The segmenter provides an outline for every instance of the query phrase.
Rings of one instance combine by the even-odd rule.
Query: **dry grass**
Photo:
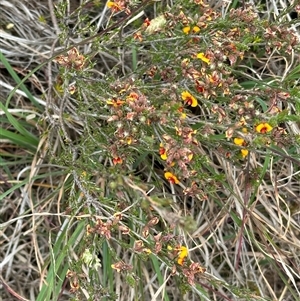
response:
[[[208,197],[204,202],[200,197],[187,197],[182,192],[189,184],[172,185],[163,179],[163,168],[153,153],[153,142],[146,140],[140,152],[135,150],[128,156],[132,161],[126,174],[114,172],[112,159],[103,152],[105,144],[99,140],[95,128],[101,132],[110,116],[109,111],[99,113],[97,97],[107,99],[113,95],[106,82],[115,86],[133,75],[139,78],[147,67],[147,55],[157,46],[156,41],[142,43],[137,56],[133,55],[134,47],[122,44],[135,29],[134,16],[127,19],[121,33],[116,25],[111,27],[111,13],[104,5],[87,1],[81,6],[66,2],[64,25],[52,2],[12,1],[0,0],[0,50],[16,74],[22,79],[39,65],[44,64],[24,82],[32,97],[30,101],[24,89],[18,88],[8,102],[9,93],[16,85],[16,81],[1,63],[0,98],[7,111],[0,110],[2,129],[23,134],[14,141],[1,135],[0,160],[0,287],[2,300],[146,300],[277,300],[284,301],[300,300],[300,201],[299,118],[283,123],[288,136],[293,138],[294,148],[252,148],[247,159],[231,161],[215,146],[218,142],[210,141],[197,146],[198,155],[208,163],[203,171],[204,194]],[[207,269],[197,280],[197,285],[189,287],[184,281],[182,269],[177,267],[177,278],[171,274],[172,262],[165,249],[162,256],[139,254],[134,249],[134,243],[140,239],[147,246],[154,246],[154,237],[161,232],[174,234],[174,240],[189,247],[189,258]],[[288,59],[272,54],[268,57],[260,57],[253,66],[246,64],[239,67],[240,76],[251,83],[270,78],[284,80],[299,62],[298,54],[294,53]],[[80,100],[59,89],[59,66],[49,58],[74,44],[78,44],[79,53],[88,54],[91,64],[89,72],[81,74],[79,79],[73,74],[65,73],[64,83],[70,85],[76,81],[81,90]],[[111,240],[97,237],[87,238],[85,226],[94,224],[99,216],[105,222],[113,219],[113,214],[121,210],[123,218],[119,225],[130,227],[131,235],[124,237],[121,230],[114,230]],[[74,271],[83,270],[78,279],[83,282],[76,298],[70,292],[70,282],[75,281],[73,276],[65,280],[67,266]],[[282,1],[269,1],[261,18],[269,18],[278,14],[289,4]],[[198,116],[188,116],[189,124],[210,123],[211,109],[203,105]],[[132,280],[126,273],[117,273],[110,268],[117,258],[133,266]],[[52,299],[37,299],[46,280],[52,283],[61,283],[54,287]],[[93,256],[101,258],[101,269],[83,262],[82,255],[88,246]],[[229,7],[235,1],[211,1],[224,17],[229,13]],[[142,234],[147,223],[155,215],[161,220],[150,229],[151,244]],[[291,100],[285,107],[299,117],[299,105]],[[288,87],[297,99],[297,79]],[[158,84],[146,82],[142,88],[154,90]],[[25,131],[15,130],[10,114]],[[181,45],[170,38],[165,44]],[[290,24],[297,34],[297,24]],[[226,126],[217,125],[221,133]],[[158,127],[158,138],[164,132]],[[119,14],[114,25],[124,16]],[[149,10],[155,15],[157,6]],[[64,45],[58,35],[64,35]],[[181,293],[188,286],[188,293]],[[135,68],[143,70],[139,75]],[[90,15],[86,21],[83,15]],[[104,30],[105,34],[96,36]],[[87,38],[96,35],[95,39]]]

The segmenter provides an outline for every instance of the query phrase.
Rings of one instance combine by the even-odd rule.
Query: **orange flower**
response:
[[[167,155],[165,147],[164,149],[162,142],[160,145],[159,153],[161,157],[161,159],[166,160],[167,160]]]
[[[113,159],[113,163],[114,165],[118,164],[122,164],[123,162],[122,158],[118,157],[114,158]]]
[[[197,99],[187,91],[183,91],[181,95],[182,99],[184,100],[186,104],[192,106],[192,107],[196,107],[198,104]]]
[[[118,107],[125,103],[126,102],[119,99],[116,100],[110,100],[106,101],[106,103],[113,106],[114,107]]]
[[[146,27],[150,26],[151,22],[149,19],[150,18],[146,18],[143,23],[144,26]]]
[[[265,133],[269,132],[273,129],[272,126],[267,123],[261,123],[256,126],[256,131],[259,133],[265,134]]]
[[[208,64],[210,64],[210,59],[205,56],[204,53],[198,53],[197,56],[197,58],[202,60],[204,62]]]
[[[165,172],[164,175],[165,177],[170,183],[175,184],[179,184],[180,182],[177,177],[170,172]]]
[[[127,98],[125,99],[128,101],[134,101],[139,99],[139,95],[135,92],[131,92]]]

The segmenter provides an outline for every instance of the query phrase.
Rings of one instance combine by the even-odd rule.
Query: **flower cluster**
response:
[[[193,136],[195,133],[195,131],[189,128],[188,131],[184,131],[188,128],[177,128],[175,126],[177,132],[177,136],[181,136],[183,142],[185,146],[183,146],[174,139],[167,135],[163,135],[164,142],[160,144],[159,152],[161,157],[161,159],[165,160],[167,165],[170,169],[172,167],[176,167],[182,176],[182,178],[187,178],[192,174],[189,168],[189,164],[192,160],[194,155],[191,149],[193,141],[196,145],[196,140]],[[172,172],[168,171],[164,174],[166,179],[170,182],[174,184],[180,184],[178,179]]]
[[[114,214],[113,218],[108,220],[109,221],[103,222],[99,217],[96,221],[95,225],[92,226],[88,224],[86,228],[86,231],[87,235],[93,234],[97,234],[109,240],[111,237],[111,231],[113,227],[116,227],[123,234],[128,236],[130,229],[119,223],[121,221],[122,217],[123,216],[119,213],[115,213],[117,214]]]
[[[85,57],[81,54],[79,54],[78,48],[74,47],[67,52],[67,56],[61,55],[57,56],[54,60],[56,62],[60,65],[70,69],[74,68],[76,70],[82,70],[84,66],[85,62]]]
[[[194,285],[195,283],[195,279],[196,275],[205,273],[206,269],[200,265],[200,264],[196,262],[192,262],[187,268],[183,268],[183,273],[186,277],[188,282],[190,285]]]
[[[116,83],[111,86],[116,91],[116,96],[106,100],[106,105],[110,110],[111,114],[107,120],[107,122],[114,126],[113,136],[111,140],[112,143],[108,146],[109,153],[112,155],[113,165],[122,164],[126,158],[126,148],[128,151],[128,146],[140,144],[140,138],[143,134],[142,128],[151,124],[154,120],[160,122],[157,118],[155,106],[151,105],[147,97],[137,89],[135,87],[132,81],[130,81],[123,83]]]
[[[248,149],[245,148],[248,144],[244,138],[239,137],[235,137],[233,140],[233,143],[238,146],[242,147],[242,149],[240,151],[243,158],[247,157],[249,152]],[[268,123],[264,122],[265,123],[259,123],[255,128],[256,133],[265,134],[272,131],[273,127]],[[243,133],[247,133],[249,131],[245,128],[244,128],[241,130],[245,132]],[[232,134],[234,131],[234,129],[232,129]],[[228,136],[228,131],[227,133],[227,138]]]
[[[266,41],[267,41],[266,46],[266,50],[268,54],[271,54],[274,49],[281,51],[283,51],[289,54],[291,54],[293,49],[298,43],[299,42],[297,37],[294,31],[290,29],[281,26],[273,25],[267,28],[266,28],[264,36]]]
[[[70,288],[71,286],[70,292],[73,293],[79,290],[80,286],[79,282],[79,278],[77,274],[77,273],[73,272],[75,271],[68,270],[66,274],[66,278],[69,279],[70,283]]]
[[[233,139],[235,145],[241,146],[244,147],[248,144],[246,142],[243,138],[237,137],[235,139],[234,137],[234,141]],[[249,152],[247,149],[243,148],[241,150],[241,154],[244,159],[248,154]]]
[[[111,265],[111,268],[115,270],[119,273],[122,271],[122,272],[127,271],[131,271],[133,268],[133,266],[125,263],[122,261],[120,261],[116,263]]]

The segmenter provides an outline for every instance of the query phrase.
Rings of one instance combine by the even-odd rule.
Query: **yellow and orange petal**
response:
[[[183,91],[181,95],[182,98],[184,102],[188,105],[193,106],[191,107],[196,107],[198,104],[197,99],[191,94],[187,91]]]
[[[109,100],[105,102],[109,105],[112,105],[114,107],[118,107],[125,103],[126,102],[119,99],[115,100]]]
[[[116,12],[121,10],[121,7],[116,3],[112,1],[108,1],[106,5],[107,7]]]
[[[204,53],[198,53],[197,56],[197,58],[202,60],[204,62],[208,64],[210,64],[210,59],[206,57]]]
[[[179,107],[181,108],[178,108],[178,112],[181,114],[180,117],[181,119],[185,119],[187,116],[187,115],[185,112],[184,114],[183,107]]]
[[[131,92],[127,98],[126,97],[127,101],[134,101],[138,99],[139,97],[139,95],[135,92]]]
[[[170,183],[175,184],[179,184],[180,182],[177,177],[170,172],[165,172],[164,175],[165,177]]]
[[[239,146],[244,146],[246,143],[244,139],[242,138],[236,137],[238,138],[234,138],[234,144],[238,145]]]
[[[160,155],[163,160],[167,160],[167,156],[166,149],[164,148],[162,143],[160,144],[159,153]]]
[[[272,126],[267,123],[261,123],[257,125],[256,128],[255,128],[258,133],[260,133],[264,134],[271,131],[273,128]]]
[[[241,154],[243,158],[247,157],[249,152],[247,149],[241,149]]]
[[[184,261],[188,255],[188,249],[184,246],[182,246],[177,249],[179,252],[179,253],[178,257],[177,262],[179,265],[183,265]]]
[[[123,162],[122,158],[118,157],[114,157],[116,158],[113,158],[113,164],[115,165],[120,164],[124,163]]]

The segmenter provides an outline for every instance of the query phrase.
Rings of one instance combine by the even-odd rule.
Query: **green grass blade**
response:
[[[0,139],[7,139],[11,141],[13,143],[21,147],[23,147],[32,151],[35,151],[38,143],[35,139],[31,139],[33,138],[27,136],[25,137],[19,134],[14,133],[10,131],[4,130],[6,129],[1,129],[0,134]]]
[[[85,221],[81,221],[77,226],[70,238],[69,237],[65,244],[67,232],[67,227],[64,228],[59,237],[55,243],[52,250],[51,258],[51,262],[45,284],[43,286],[36,300],[37,301],[45,301],[56,300],[60,293],[65,277],[67,271],[69,267],[68,262],[66,259],[69,248],[74,245],[80,234],[84,230]]]
[[[32,144],[36,146],[38,145],[39,139],[36,137],[31,133],[24,128],[10,113],[2,103],[0,103],[0,109],[2,109],[4,111],[9,122],[15,129],[27,139],[29,144]],[[4,132],[6,130],[2,129],[1,130],[0,134],[3,134],[4,133],[9,136],[8,133],[8,131]],[[13,137],[12,134],[11,136]]]
[[[160,286],[164,284],[164,281],[163,276],[161,272],[158,259],[152,253],[150,256],[155,272],[157,276],[158,281]],[[166,301],[170,301],[169,297],[166,291],[164,295],[164,300]]]
[[[0,195],[0,201],[2,200],[8,195],[19,188],[27,184],[28,182],[28,180],[25,180],[17,184],[5,191]]]
[[[37,107],[39,107],[40,106],[38,102],[35,99],[30,92],[22,82],[18,75],[17,74],[13,69],[9,63],[6,59],[2,52],[0,50],[0,60],[3,64],[11,76],[14,80],[19,86],[21,90],[25,93],[29,100]],[[10,99],[8,99],[7,102],[6,106],[8,106],[8,103]]]

